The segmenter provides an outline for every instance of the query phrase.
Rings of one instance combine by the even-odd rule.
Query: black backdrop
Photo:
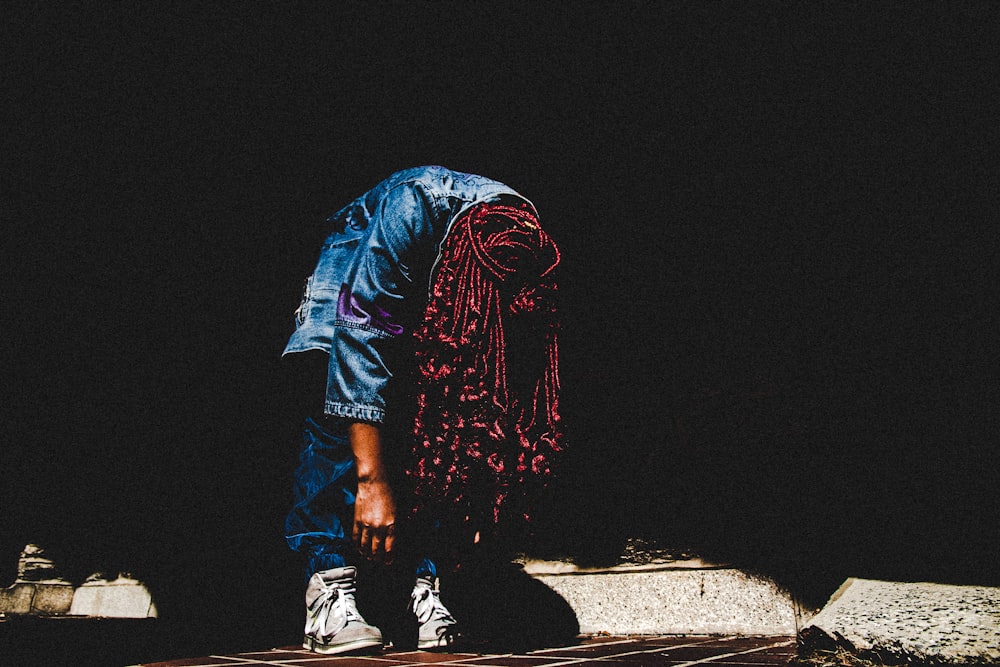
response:
[[[553,501],[538,552],[607,562],[630,536],[758,569],[820,603],[846,575],[996,584],[997,389],[996,110],[995,9],[985,4],[825,6],[623,2],[597,6],[440,3],[186,6],[152,2],[133,8],[22,6],[4,23],[3,240],[3,422],[1,570],[10,582],[18,550],[29,539],[47,544],[78,575],[123,567],[152,582],[164,612],[210,638],[239,629],[294,635],[300,618],[298,569],[283,547],[280,530],[295,453],[294,404],[277,360],[330,211],[398,168],[437,163],[502,179],[531,198],[562,249],[564,410],[576,452]],[[221,626],[214,609],[235,600]]]

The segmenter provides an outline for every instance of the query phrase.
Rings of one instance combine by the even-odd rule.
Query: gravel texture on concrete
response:
[[[928,664],[1000,664],[1000,588],[919,583],[890,582],[850,578],[842,585],[824,608],[803,627],[799,634],[800,645],[803,653],[840,647],[861,654],[872,654],[888,660]]]
[[[645,565],[619,566],[604,571],[576,570],[570,567],[553,567],[538,563],[529,563],[526,569],[531,575],[563,597],[576,613],[581,632],[587,634],[605,633],[631,635],[675,634],[689,635],[724,634],[767,636],[793,636],[799,624],[800,611],[789,594],[769,579],[754,576],[733,568],[712,566],[696,560],[658,566]]]

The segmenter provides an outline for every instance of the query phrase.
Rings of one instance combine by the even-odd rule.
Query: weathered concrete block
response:
[[[956,586],[928,583],[890,582],[850,578],[842,585],[819,614],[803,627],[799,634],[801,652],[806,653],[839,647],[861,654],[873,654],[881,658],[928,664],[1000,664],[1000,587]]]
[[[798,609],[792,598],[772,581],[731,568],[714,567],[697,561],[670,566],[650,567],[617,567],[601,572],[575,571],[571,568],[550,574],[531,563],[526,571],[564,598],[576,613],[582,633],[638,634],[738,634],[772,636],[795,635]]]
[[[31,605],[31,612],[39,614],[64,614],[69,611],[74,595],[74,587],[68,583],[60,583],[40,582],[35,585],[35,593]]]
[[[11,614],[28,614],[31,610],[31,605],[35,592],[35,585],[28,583],[15,583],[14,585],[0,590],[0,613]]]
[[[96,617],[127,618],[148,618],[157,616],[157,611],[147,587],[139,581],[124,577],[120,577],[112,581],[102,580],[88,581],[76,589],[69,612],[72,615]]]

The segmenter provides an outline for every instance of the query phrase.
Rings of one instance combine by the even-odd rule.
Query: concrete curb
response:
[[[97,572],[78,587],[60,577],[52,560],[46,557],[44,548],[29,543],[19,557],[17,580],[10,586],[0,590],[0,617],[13,616],[120,618],[156,618],[158,614],[149,591],[142,582],[120,574],[112,581]]]
[[[53,581],[27,582],[16,582],[11,586],[5,589],[0,589],[0,613],[7,614],[27,614],[50,615],[64,614],[68,612],[74,595],[74,587],[66,581]]]
[[[802,655],[825,650],[844,649],[863,656],[870,655],[880,660],[923,664],[988,665],[1000,664],[1000,588],[973,586],[955,586],[930,583],[905,583],[849,578],[834,594],[822,611],[808,622],[798,634]]]
[[[113,581],[99,580],[86,582],[78,588],[65,581],[17,582],[11,586],[0,590],[0,615],[21,615],[117,618],[157,618],[156,607],[146,586],[135,580],[120,577]]]
[[[102,580],[88,581],[76,589],[69,612],[70,615],[115,618],[155,618],[158,614],[156,607],[146,586],[134,579],[120,576],[112,581]]]
[[[684,635],[715,635],[794,636],[806,617],[811,617],[811,611],[801,609],[789,594],[769,579],[749,574],[734,568],[712,565],[696,559],[665,564],[624,565],[604,570],[579,570],[566,563],[529,562],[525,564],[525,571],[563,597],[576,613],[581,632],[586,634],[639,635],[679,634]]]

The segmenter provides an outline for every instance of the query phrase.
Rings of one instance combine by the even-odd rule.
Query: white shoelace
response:
[[[454,618],[450,614],[445,606],[440,602],[439,593],[428,586],[419,585],[414,592],[411,605],[411,609],[416,616],[419,623],[423,624],[431,620],[446,620],[454,622]]]
[[[322,623],[325,636],[330,637],[352,621],[366,622],[357,610],[354,594],[354,588],[341,588],[335,585],[329,585],[323,584],[321,594],[315,599],[310,607],[310,612],[318,622],[325,609],[326,613]],[[329,628],[328,622],[331,616],[343,618],[343,623],[335,628]]]

